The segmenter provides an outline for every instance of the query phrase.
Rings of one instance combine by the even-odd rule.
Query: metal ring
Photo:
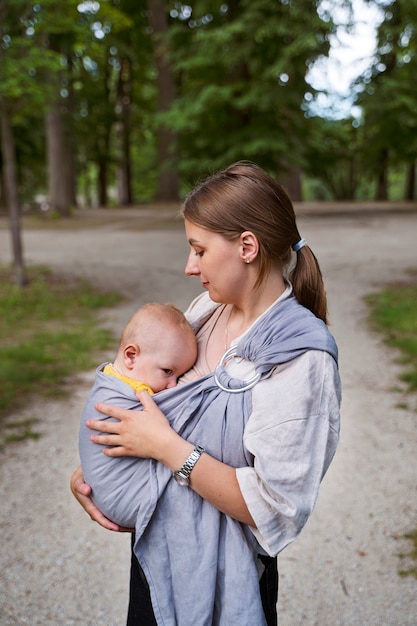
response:
[[[218,387],[224,391],[231,393],[240,393],[248,390],[255,386],[260,379],[262,374],[261,373],[257,373],[251,378],[247,381],[245,381],[246,385],[237,389],[229,388],[222,385],[219,380],[215,370],[214,375],[214,379]],[[217,367],[223,367],[226,362],[235,356],[237,351],[235,346],[231,346],[224,354],[220,360]]]

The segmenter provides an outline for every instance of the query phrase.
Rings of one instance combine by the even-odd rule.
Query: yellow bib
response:
[[[103,369],[103,373],[114,376],[118,378],[128,384],[135,392],[146,391],[151,395],[153,395],[153,391],[147,384],[128,377],[122,375],[117,372],[111,364],[107,364]]]

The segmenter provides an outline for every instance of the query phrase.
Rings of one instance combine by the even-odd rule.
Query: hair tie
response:
[[[292,250],[295,252],[297,252],[306,245],[306,240],[302,238],[297,243],[292,246]]]

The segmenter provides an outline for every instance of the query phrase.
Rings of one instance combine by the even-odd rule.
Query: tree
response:
[[[23,287],[27,282],[24,264],[22,244],[20,230],[19,207],[16,160],[11,117],[6,99],[3,96],[0,100],[0,125],[2,150],[4,165],[4,172],[5,192],[9,209],[11,227],[14,268],[15,281],[19,287]]]
[[[415,78],[417,71],[417,4],[412,0],[397,0],[388,4],[384,4],[384,18],[378,29],[376,54],[372,69],[358,80],[360,91],[357,100],[363,110],[364,146],[364,155],[377,178],[377,199],[384,199],[388,198],[388,170],[391,163],[402,163],[409,173],[406,188],[406,199],[413,199],[415,195],[414,170],[417,157],[417,118],[416,114],[417,88]]]
[[[157,100],[157,113],[162,114],[167,111],[175,104],[175,91],[174,78],[168,51],[168,16],[165,2],[161,0],[149,0],[149,21],[151,26],[155,66],[156,70]],[[179,184],[176,153],[175,134],[164,121],[162,117],[157,127],[157,159],[158,181],[156,199],[160,201],[167,200],[177,200],[179,196]]]
[[[80,29],[77,19],[77,0],[62,2],[54,0],[43,0],[39,4],[30,5],[20,19],[26,25],[26,35],[32,46],[38,53],[47,52],[58,61],[59,65],[45,69],[42,77],[45,90],[44,98],[46,147],[48,182],[48,197],[50,208],[62,215],[68,215],[76,198],[75,165],[74,147],[71,138],[73,137],[71,105],[73,101],[70,97],[71,91],[71,52],[76,40],[80,35]]]
[[[257,161],[273,173],[290,173],[303,165],[305,137],[309,127],[301,107],[306,91],[311,91],[305,80],[308,67],[318,55],[327,53],[332,22],[322,20],[317,13],[317,3],[305,0],[297,2],[272,2],[268,0],[235,0],[221,5],[209,0],[193,2],[191,15],[183,8],[176,12],[171,30],[173,57],[178,87],[178,95],[170,112],[166,117],[167,123],[178,133],[182,173],[189,178],[195,178],[206,172],[243,158]]]
[[[19,207],[18,174],[14,136],[14,124],[19,117],[25,117],[34,109],[44,107],[45,87],[38,81],[44,72],[56,69],[57,61],[55,55],[31,46],[27,34],[27,24],[24,19],[16,20],[16,14],[26,15],[26,3],[22,0],[9,0],[2,3],[0,9],[0,31],[2,44],[0,48],[0,96],[2,147],[4,183],[10,218],[13,247],[15,278],[18,285],[23,286],[26,282],[20,228]]]
[[[120,2],[96,3],[86,3],[82,10],[82,21],[92,35],[88,44],[73,55],[74,74],[76,86],[76,100],[78,107],[76,114],[77,134],[83,147],[82,161],[85,167],[94,162],[97,166],[98,199],[100,206],[107,206],[112,172],[117,171],[118,204],[127,205],[133,203],[131,150],[133,141],[132,128],[135,124],[137,111],[143,98],[140,90],[136,90],[137,83],[145,93],[148,82],[150,45],[143,44],[146,21],[144,14],[145,3],[131,0],[121,0]],[[95,130],[91,134],[92,124]]]
[[[321,182],[330,193],[332,197],[338,200],[345,200],[355,198],[359,184],[361,168],[360,148],[361,144],[361,128],[358,128],[352,119],[332,120],[316,117],[311,119],[311,129],[306,148],[306,164],[305,171],[314,179]]]
[[[13,6],[15,24],[33,59],[36,54],[56,61],[36,70],[33,60],[31,66],[43,98],[37,107],[29,97],[32,114],[44,115],[50,204],[62,214],[67,213],[76,201],[76,181],[83,184],[85,196],[105,207],[117,182],[118,204],[131,204],[139,190],[140,198],[173,200],[201,175],[240,159],[254,160],[280,179],[289,188],[294,199],[301,198],[301,174],[306,167],[312,141],[318,132],[304,110],[305,95],[312,90],[305,80],[307,71],[316,58],[327,53],[333,24],[320,0],[234,0],[224,3],[213,0],[194,0],[192,6],[160,0],[40,0],[36,5],[23,0],[8,0]],[[18,180],[24,164],[18,159]],[[17,118],[12,114],[14,129]]]

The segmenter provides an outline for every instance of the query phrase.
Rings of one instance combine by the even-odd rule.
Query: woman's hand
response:
[[[73,494],[79,503],[89,515],[92,520],[96,522],[104,528],[109,530],[121,532],[134,532],[134,529],[123,528],[107,519],[95,505],[91,497],[91,488],[84,480],[81,467],[78,467],[71,476],[70,483],[70,487]]]
[[[175,432],[148,392],[141,392],[136,395],[144,407],[142,411],[125,410],[114,406],[99,403],[94,406],[101,413],[116,418],[119,422],[95,420],[87,420],[86,425],[90,428],[105,434],[92,434],[91,439],[95,443],[113,447],[104,448],[103,452],[111,457],[132,456],[154,459],[161,462],[173,472],[177,471],[184,463],[194,448],[194,443],[190,443]],[[191,488],[221,511],[243,523],[256,526],[241,493],[234,468],[219,461],[204,453],[193,470],[190,484]]]
[[[164,454],[166,447],[172,439],[178,437],[171,428],[167,419],[147,392],[139,392],[137,396],[143,406],[141,411],[126,410],[115,406],[99,403],[94,406],[101,413],[116,418],[117,422],[106,420],[86,420],[86,427],[104,434],[91,434],[91,440],[95,443],[112,447],[104,448],[103,452],[110,457],[131,456],[161,460]]]

